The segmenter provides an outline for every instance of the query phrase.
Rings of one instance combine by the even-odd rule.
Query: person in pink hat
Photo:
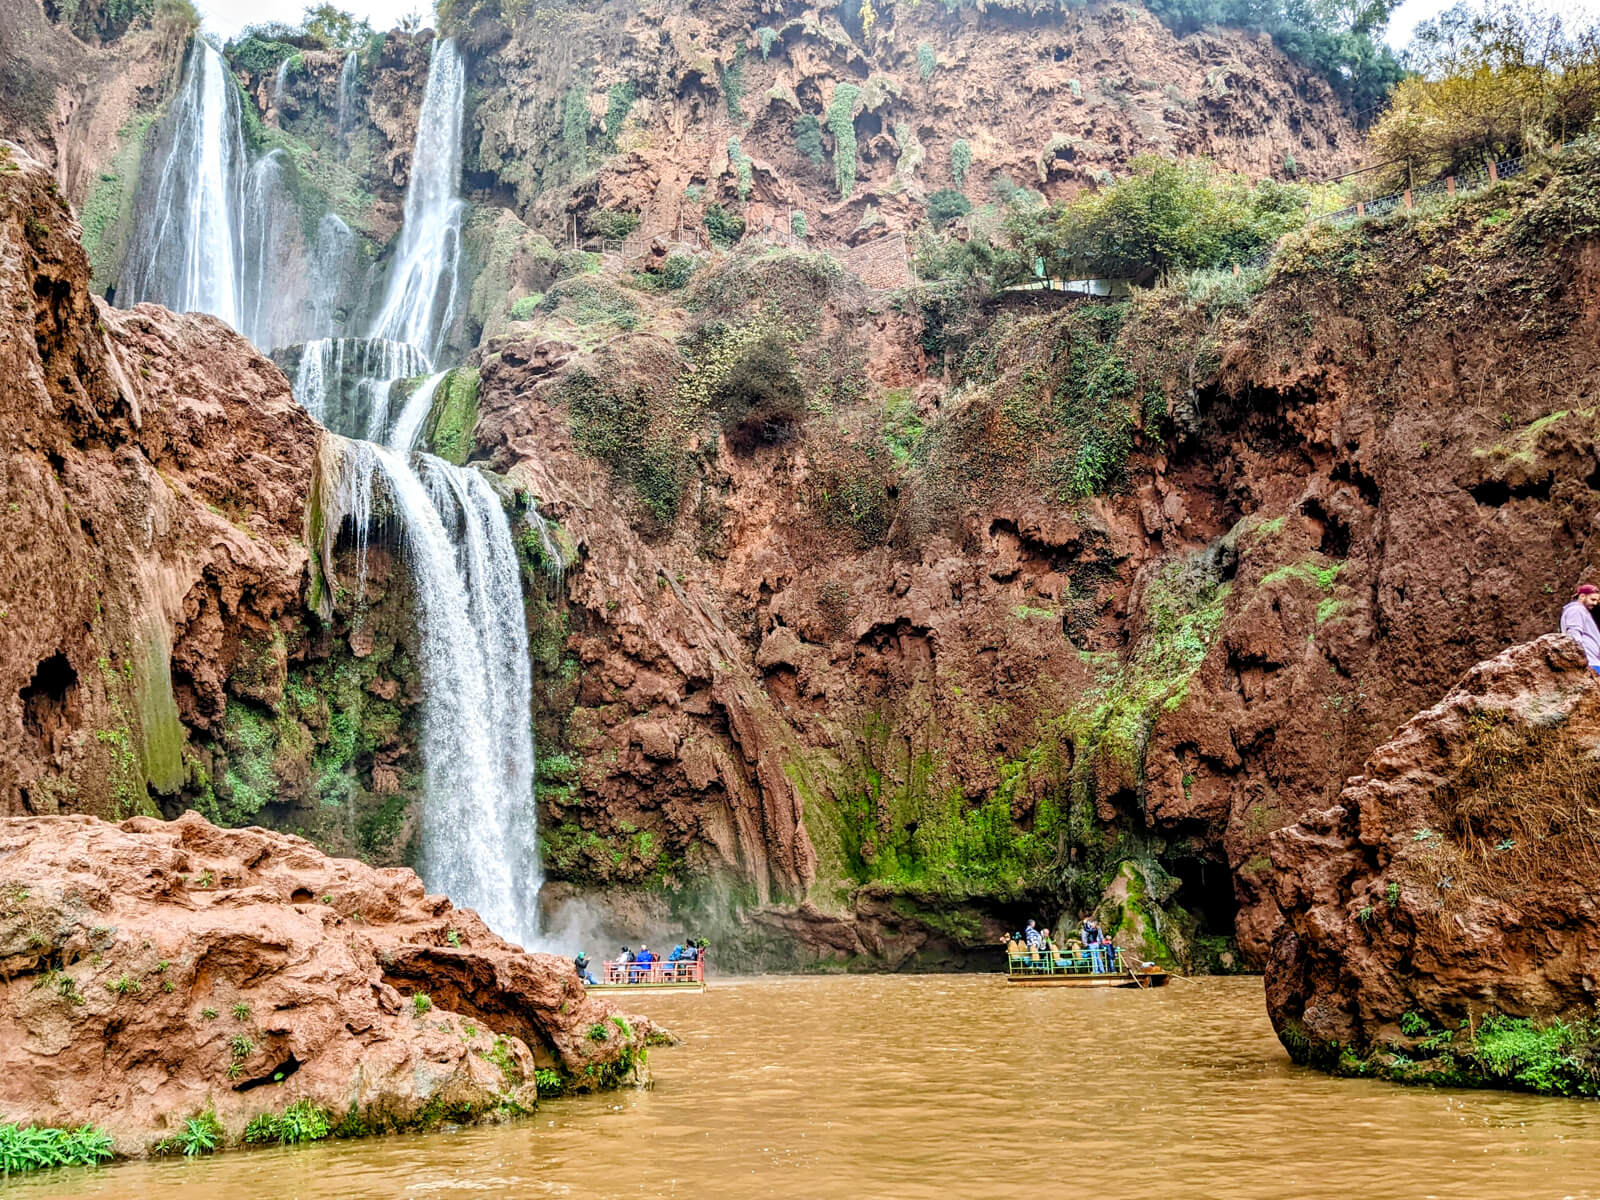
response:
[[[1592,584],[1584,584],[1578,587],[1573,599],[1563,610],[1560,623],[1560,630],[1577,641],[1584,651],[1589,668],[1600,675],[1600,630],[1592,611],[1600,603],[1600,588]]]

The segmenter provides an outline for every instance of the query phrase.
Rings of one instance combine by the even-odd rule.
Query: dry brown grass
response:
[[[1418,839],[1429,844],[1425,861],[1445,909],[1456,909],[1475,897],[1500,898],[1573,881],[1600,877],[1600,762],[1561,727],[1532,728],[1503,714],[1480,714],[1469,719],[1470,740],[1455,763],[1455,781],[1438,795],[1442,828]]]

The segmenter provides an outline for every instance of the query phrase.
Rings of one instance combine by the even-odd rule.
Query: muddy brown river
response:
[[[1442,1197],[1482,1200],[1600,1196],[1600,1105],[1499,1093],[1414,1089],[1324,1076],[1291,1066],[1265,1019],[1260,979],[1177,980],[1160,992],[1009,989],[999,976],[893,976],[717,980],[705,995],[640,996],[633,1005],[678,1031],[684,1044],[651,1052],[656,1084],[650,1091],[545,1102],[536,1116],[513,1125],[42,1174],[0,1185],[7,1198],[95,1196],[125,1200],[521,1197],[777,1197],[798,1200],[954,1200],[982,1196],[1118,1198]]]

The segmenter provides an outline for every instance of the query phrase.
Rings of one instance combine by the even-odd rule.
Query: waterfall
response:
[[[342,139],[347,137],[352,128],[353,112],[358,65],[358,57],[356,51],[351,51],[346,57],[341,68],[337,86],[336,125],[337,135]]]
[[[182,83],[166,122],[170,147],[132,240],[120,301],[130,305],[147,299],[178,311],[208,312],[238,328],[243,304],[241,273],[241,209],[245,161],[238,90],[219,52],[202,38],[195,35],[186,56]]]
[[[425,373],[430,368],[426,356],[411,344],[381,339],[328,337],[303,344],[292,390],[302,405],[325,426],[346,436],[386,443],[390,426],[389,399],[393,383]]]
[[[244,153],[239,92],[217,50],[196,36],[187,55],[183,83],[163,130],[170,144],[135,236],[125,297],[214,313],[278,356],[302,405],[331,430],[360,440],[328,439],[340,456],[338,482],[329,503],[323,561],[332,564],[331,539],[353,527],[360,595],[364,594],[368,537],[384,526],[396,531],[412,585],[423,687],[421,752],[424,780],[421,869],[428,886],[476,909],[496,932],[531,945],[537,935],[538,857],[527,630],[516,544],[502,504],[482,472],[411,451],[446,378],[433,364],[455,314],[464,201],[459,197],[464,66],[452,40],[436,41],[423,96],[401,229],[390,257],[388,282],[369,337],[340,337],[339,297],[357,262],[354,234],[336,215],[324,214],[310,239],[295,199],[295,164],[279,149],[249,165]],[[340,73],[338,123],[342,136],[352,123],[358,62],[352,53]],[[398,381],[428,374],[396,414],[390,402]],[[531,513],[550,563],[561,561],[542,519]],[[283,98],[287,59],[272,84],[274,108]]]
[[[391,261],[385,300],[371,331],[374,336],[413,344],[433,358],[438,340],[453,320],[460,247],[460,232],[465,206],[458,194],[461,168],[461,129],[464,94],[464,68],[452,38],[436,42],[423,95],[398,246]]]
[[[395,513],[415,598],[424,691],[422,752],[425,780],[421,872],[428,886],[477,911],[495,931],[529,945],[537,932],[536,898],[541,880],[537,853],[528,646],[516,551],[502,505],[482,475],[424,454],[408,457],[392,448],[359,441],[344,446],[337,508],[357,528],[357,554],[363,556],[366,532],[377,520],[373,497],[381,493]]]
[[[271,109],[280,110],[284,94],[287,76],[293,55],[283,59],[279,64],[275,72],[270,101]],[[281,128],[282,120],[281,113],[279,113],[278,122]]]
[[[414,447],[431,408],[438,389],[449,372],[439,372],[429,377],[412,393],[394,424],[388,442],[391,447],[402,452],[408,452]]]

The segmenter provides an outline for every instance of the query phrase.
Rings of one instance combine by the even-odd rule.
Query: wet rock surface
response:
[[[54,1126],[99,1123],[115,1136],[120,1154],[144,1154],[204,1112],[214,1114],[229,1142],[242,1140],[251,1119],[309,1103],[337,1135],[517,1116],[536,1105],[535,1070],[557,1073],[568,1089],[646,1083],[645,1044],[654,1027],[586,997],[568,959],[528,954],[493,935],[474,913],[427,894],[413,872],[330,858],[302,839],[259,829],[221,830],[190,813],[174,823],[138,817],[115,826],[87,816],[0,819],[0,1068],[5,1071],[8,1119]]]

